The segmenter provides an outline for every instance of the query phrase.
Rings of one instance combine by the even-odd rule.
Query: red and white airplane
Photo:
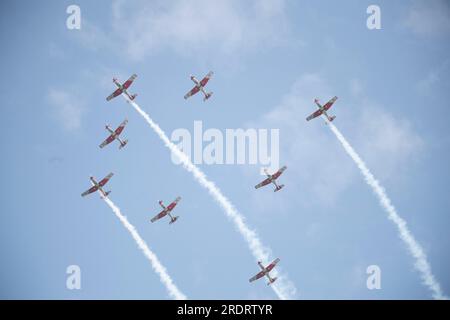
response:
[[[177,204],[181,199],[181,197],[177,197],[173,202],[166,207],[163,205],[162,201],[159,201],[160,206],[163,208],[163,211],[162,211],[154,217],[151,220],[152,223],[162,218],[168,214],[171,220],[169,223],[170,224],[174,223],[179,217],[177,216],[173,217],[171,214],[171,212],[175,207]]]
[[[104,192],[103,188],[109,180],[113,175],[113,173],[111,173],[109,174],[99,182],[96,182],[95,178],[91,176],[90,178],[91,182],[93,185],[90,189],[82,193],[81,196],[83,197],[94,192],[99,191],[102,193],[103,197],[107,197],[110,193],[111,191]]]
[[[108,125],[105,126],[106,130],[108,130],[110,134],[110,136],[98,146],[102,149],[104,147],[110,143],[115,140],[118,140],[120,143],[119,149],[123,148],[126,144],[127,144],[128,140],[121,140],[119,136],[122,132],[129,120],[125,119],[119,126],[116,130],[113,131]]]
[[[186,99],[193,95],[194,95],[200,91],[204,94],[204,98],[203,101],[205,101],[210,98],[213,93],[214,92],[211,92],[207,93],[204,89],[204,88],[214,73],[211,70],[201,81],[198,81],[194,76],[190,75],[191,80],[195,83],[195,87],[188,92],[184,97],[184,99]]]
[[[274,192],[276,192],[280,190],[285,186],[283,184],[279,186],[276,182],[276,178],[277,180],[283,172],[287,169],[287,166],[284,166],[277,171],[277,172],[272,175],[270,175],[267,170],[267,169],[264,170],[268,178],[263,181],[254,187],[257,189],[267,185],[271,183],[273,183],[275,186]]]
[[[130,100],[134,100],[138,94],[134,94],[130,95],[127,90],[131,85],[137,76],[136,74],[133,74],[129,79],[122,84],[120,84],[116,78],[113,78],[113,82],[115,83],[118,88],[110,95],[105,99],[108,101],[124,93],[127,95]]]
[[[335,116],[329,116],[326,111],[328,111],[336,100],[339,97],[335,96],[324,105],[322,106],[317,98],[314,101],[318,107],[319,109],[305,119],[308,121],[311,120],[323,114],[325,115],[330,122],[334,120],[337,117]]]
[[[272,269],[273,269],[280,260],[281,259],[277,258],[270,264],[266,267],[265,268],[259,260],[258,263],[258,264],[262,270],[257,274],[251,278],[250,277],[249,282],[252,282],[265,276],[269,279],[269,282],[266,284],[270,285],[276,281],[277,280],[276,276],[275,278],[271,278],[269,274]]]

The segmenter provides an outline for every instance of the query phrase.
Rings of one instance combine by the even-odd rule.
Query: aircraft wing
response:
[[[265,273],[264,271],[260,271],[260,272],[251,278],[250,277],[249,282],[252,282],[263,277],[264,277]]]
[[[272,178],[277,179],[278,179],[278,178],[287,168],[287,166],[284,166],[278,170],[272,177]]]
[[[181,199],[181,197],[177,197],[174,201],[167,206],[167,209],[169,212],[173,210],[177,204]]]
[[[271,184],[271,180],[268,178],[266,179],[257,185],[256,184],[255,189],[257,189],[269,184],[270,182]]]
[[[167,212],[167,210],[164,210],[162,211],[150,220],[152,221],[150,222],[154,222],[160,219],[166,215],[167,215],[168,210]]]
[[[122,92],[123,91],[119,88],[117,89],[110,95],[105,99],[108,101],[109,101],[115,97],[119,96]]]
[[[195,94],[199,92],[199,88],[196,86],[188,92],[184,97],[184,99],[186,99]]]
[[[278,257],[277,259],[276,259],[270,264],[266,267],[266,269],[268,272],[272,270],[280,260]]]
[[[322,115],[323,111],[322,113],[322,110],[319,109],[312,114],[307,117],[306,120],[309,121],[321,115]]]
[[[170,204],[172,205],[176,205],[181,199],[181,197],[179,196]]]
[[[104,147],[113,141],[114,141],[115,137],[114,139],[113,135],[110,135],[107,139],[102,142],[99,147],[102,148]]]
[[[337,99],[338,97],[336,96],[334,97],[323,106],[323,107],[325,110],[329,110],[333,104]]]
[[[205,86],[212,76],[213,75],[213,71],[211,71],[200,81],[200,85],[203,86]]]
[[[120,135],[123,130],[127,124],[128,122],[128,121],[126,118],[119,126],[115,131],[116,136],[117,135]]]
[[[124,82],[123,87],[124,89],[128,89],[131,85],[133,81],[134,81],[137,76],[136,74],[133,74],[128,80]]]
[[[83,197],[87,195],[97,191],[99,189],[95,186],[92,186],[90,189],[82,193],[81,196]]]
[[[113,175],[113,173],[111,173],[109,174],[99,182],[99,185],[102,187],[106,184]]]

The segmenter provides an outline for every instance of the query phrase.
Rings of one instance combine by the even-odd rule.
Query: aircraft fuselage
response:
[[[120,89],[122,93],[124,93],[132,100],[133,100],[129,93],[128,94],[127,89],[124,88],[122,84],[121,84],[115,79],[114,78],[114,82],[119,89]]]
[[[94,177],[90,177],[91,183],[95,186],[96,186],[99,191],[106,197],[109,192],[107,194],[95,179]]]
[[[271,278],[269,272],[270,274],[270,270],[269,270],[265,267],[263,266],[261,262],[258,262],[258,264],[264,273],[264,275],[268,278],[269,282],[268,284],[274,283],[275,279]]]
[[[124,88],[123,88],[122,84],[121,84],[115,79],[114,78],[114,83],[115,83],[117,87],[123,91]]]

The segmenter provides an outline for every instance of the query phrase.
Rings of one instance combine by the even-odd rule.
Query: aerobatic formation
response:
[[[184,100],[192,96],[201,91],[204,95],[203,101],[207,100],[212,96],[212,92],[206,92],[205,87],[214,74],[211,70],[200,82],[191,74],[190,79],[196,84],[188,93],[184,95]],[[116,140],[120,143],[119,148],[120,150],[127,144],[128,140],[123,140],[119,137],[129,121],[126,119],[113,131],[108,124],[105,129],[111,134],[98,146],[102,148]],[[129,94],[128,89],[137,77],[134,73],[129,79],[122,84],[114,77],[113,82],[118,88],[110,95],[105,99],[108,101],[124,93],[132,102],[136,98],[137,94]],[[171,214],[181,199],[180,195],[166,207],[161,200],[158,204],[164,209],[150,220],[152,223],[168,215],[170,219],[169,224],[176,222],[179,217]],[[252,282],[265,276],[268,280],[268,286],[276,281],[277,277],[271,278],[270,273],[281,260],[277,258],[265,267],[261,261],[257,261],[261,271],[248,280]],[[255,186],[255,190],[272,183],[275,187],[274,192],[280,191],[284,186],[284,184],[277,184],[276,180],[282,175],[288,166],[284,166],[271,175],[265,168],[267,178]],[[114,174],[111,173],[97,183],[94,177],[90,177],[92,187],[80,195],[83,196],[99,191],[103,198],[107,198],[111,191],[104,191],[103,188]],[[322,107],[318,99],[314,100],[319,109],[305,119],[308,121],[325,114],[327,120],[331,122],[337,117],[329,116],[327,112],[338,98],[334,97]]]

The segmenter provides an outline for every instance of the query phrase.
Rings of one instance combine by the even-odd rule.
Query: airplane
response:
[[[137,94],[130,95],[127,90],[131,85],[137,76],[136,74],[133,74],[129,79],[122,84],[120,84],[116,78],[113,78],[113,82],[115,83],[118,88],[110,95],[105,99],[108,101],[124,93],[127,95],[130,100],[134,100],[136,98]]]
[[[104,192],[103,188],[109,180],[113,175],[113,173],[111,173],[109,174],[99,182],[96,182],[95,178],[91,176],[90,178],[91,182],[93,185],[90,189],[82,193],[81,196],[83,197],[94,192],[98,191],[98,190],[102,193],[103,197],[107,197],[110,193],[111,191]]]
[[[115,140],[118,140],[120,143],[119,149],[121,149],[127,144],[128,140],[121,140],[119,136],[125,127],[129,120],[125,119],[114,132],[107,124],[105,127],[110,133],[110,136],[98,146],[102,149],[104,147]]]
[[[277,171],[277,172],[272,175],[270,175],[267,170],[268,169],[264,169],[265,173],[269,177],[257,185],[256,184],[255,189],[257,189],[269,184],[272,183],[274,184],[276,188],[275,187],[274,192],[276,192],[282,189],[284,187],[283,183],[282,185],[278,185],[275,180],[279,178],[279,177],[287,168],[287,166],[284,166]]]
[[[308,121],[311,120],[323,114],[327,117],[328,121],[332,122],[336,117],[337,116],[329,116],[326,111],[328,111],[331,107],[333,104],[338,98],[339,97],[335,96],[324,105],[322,106],[317,98],[314,101],[318,107],[319,109],[305,119]]]
[[[175,222],[179,217],[177,216],[173,217],[171,214],[171,212],[175,207],[180,200],[181,200],[181,197],[178,196],[173,202],[166,207],[165,207],[160,199],[159,203],[160,205],[163,209],[163,211],[162,211],[154,217],[151,220],[152,223],[160,219],[168,214],[171,220],[170,220],[169,224],[171,224]]]
[[[277,277],[273,278],[271,278],[269,274],[270,272],[276,265],[280,260],[281,259],[277,258],[270,264],[266,267],[265,268],[259,260],[258,263],[258,264],[262,270],[257,274],[251,278],[250,277],[249,282],[252,282],[265,276],[269,279],[269,282],[267,284],[267,285],[271,285],[273,283],[277,280]]]
[[[213,93],[214,92],[211,92],[207,93],[204,89],[204,88],[212,76],[214,71],[210,71],[201,81],[199,81],[192,75],[191,74],[190,79],[195,83],[195,87],[188,92],[184,97],[184,99],[186,99],[193,95],[194,95],[200,91],[204,94],[205,98],[204,96],[203,102],[210,98]]]

